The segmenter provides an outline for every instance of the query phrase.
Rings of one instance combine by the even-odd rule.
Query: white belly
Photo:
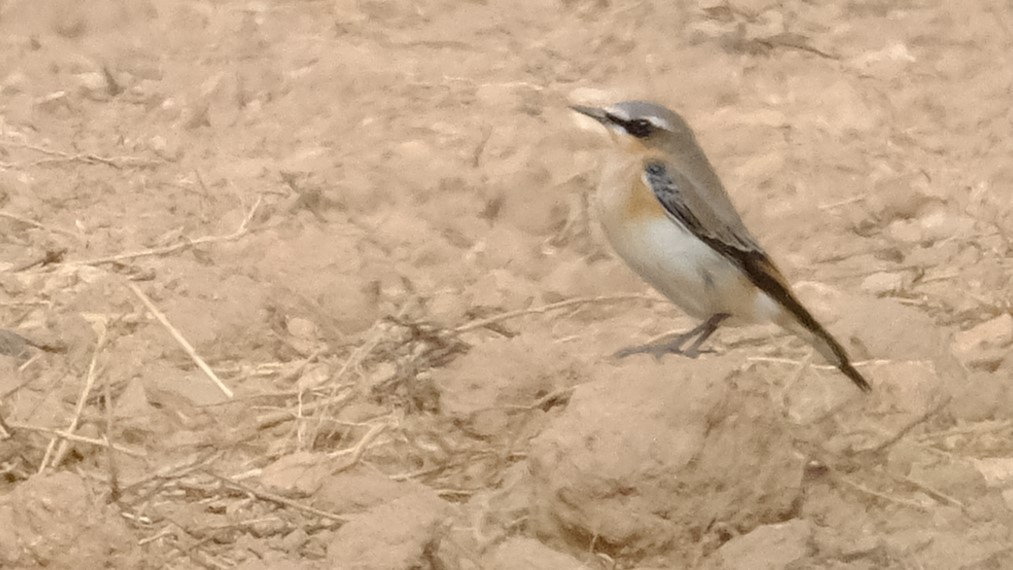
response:
[[[669,218],[645,219],[636,222],[609,218],[604,212],[600,212],[605,232],[616,252],[642,278],[691,316],[704,319],[718,313],[725,313],[733,316],[728,325],[764,322],[771,322],[780,311],[780,307],[751,283],[738,267]]]
[[[704,319],[719,313],[731,315],[726,325],[778,322],[783,319],[784,309],[750,281],[737,266],[666,215],[644,216],[633,219],[625,215],[628,194],[618,190],[628,188],[629,180],[640,171],[640,163],[619,161],[606,167],[602,184],[596,195],[597,212],[605,234],[620,257],[642,278],[691,316]]]

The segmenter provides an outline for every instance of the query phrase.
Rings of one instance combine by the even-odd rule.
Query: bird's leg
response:
[[[693,330],[699,329],[699,336],[682,354],[690,358],[695,358],[701,354],[700,347],[719,327],[722,322],[731,316],[725,313],[717,313],[709,318]]]
[[[731,316],[725,313],[717,313],[687,332],[678,334],[670,338],[639,346],[625,348],[615,353],[614,358],[621,359],[636,354],[650,354],[658,361],[666,354],[679,354],[691,358],[696,358],[705,351],[700,349],[702,345],[718,328],[720,323]],[[684,344],[695,338],[688,348],[683,349]]]

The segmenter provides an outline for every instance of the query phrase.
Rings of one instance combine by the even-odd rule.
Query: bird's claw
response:
[[[626,347],[614,353],[613,358],[619,360],[638,354],[647,354],[653,357],[655,361],[660,362],[666,354],[677,354],[692,359],[696,359],[702,354],[715,352],[713,350],[692,346],[686,349],[681,348],[685,341],[679,342],[654,343],[637,346]]]

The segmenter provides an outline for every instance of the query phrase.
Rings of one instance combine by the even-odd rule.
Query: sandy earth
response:
[[[0,0],[0,326],[21,336],[0,335],[0,412],[11,430],[0,437],[0,568],[491,569],[990,569],[1013,568],[1013,285],[1013,5],[1003,1],[695,2],[364,0],[262,2],[94,2]],[[568,102],[599,103],[634,96],[655,98],[680,110],[694,126],[748,222],[817,314],[848,347],[876,388],[866,397],[797,340],[763,328],[724,329],[701,359],[608,358],[617,349],[694,323],[646,288],[605,247],[586,205],[607,148],[603,136],[566,109]],[[206,361],[220,388],[194,360]]]

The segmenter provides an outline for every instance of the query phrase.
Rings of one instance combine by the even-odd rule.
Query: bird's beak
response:
[[[593,107],[578,105],[571,105],[570,107],[572,110],[594,119],[607,127],[610,122],[606,113],[603,109]]]

